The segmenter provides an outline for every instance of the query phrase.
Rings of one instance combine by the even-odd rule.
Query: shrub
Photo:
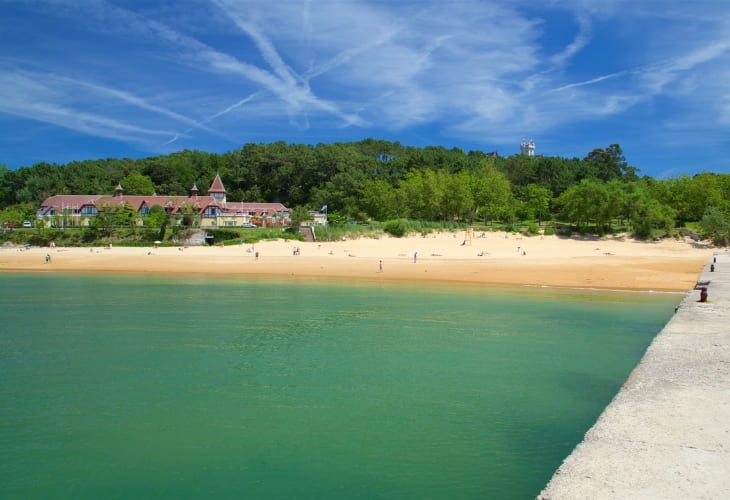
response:
[[[537,224],[535,223],[528,223],[526,227],[523,232],[526,235],[533,236],[539,234],[539,230]]]
[[[384,223],[383,230],[387,233],[395,237],[403,237],[406,233],[406,227],[402,220],[392,220]]]
[[[228,229],[213,229],[206,231],[213,237],[216,242],[221,242],[240,239],[240,235],[237,231]]]

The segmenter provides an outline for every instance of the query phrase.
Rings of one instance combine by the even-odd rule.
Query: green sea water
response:
[[[263,280],[184,277],[2,273],[0,353],[0,498],[39,498],[462,499],[533,499],[611,399],[680,301],[681,295],[518,288]]]

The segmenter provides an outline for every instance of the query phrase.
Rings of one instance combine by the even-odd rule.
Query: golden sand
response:
[[[694,287],[697,277],[713,253],[713,247],[689,240],[670,239],[657,242],[641,242],[628,237],[566,238],[554,236],[529,237],[497,232],[475,233],[469,242],[464,231],[403,238],[387,237],[316,243],[281,240],[231,246],[104,248],[0,248],[0,270],[132,273],[165,273],[172,274],[195,273],[215,275],[246,275],[378,280],[395,280],[548,286],[632,290],[686,291]],[[44,260],[47,254],[51,256],[50,264]]]

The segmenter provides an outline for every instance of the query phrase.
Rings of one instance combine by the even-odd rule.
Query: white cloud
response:
[[[709,40],[703,45],[689,44],[690,49],[681,54],[670,59],[662,60],[649,66],[640,73],[642,83],[649,92],[656,94],[664,92],[669,85],[684,77],[690,72],[698,67],[717,60],[727,56],[730,49],[730,40]],[[710,67],[707,74],[713,74],[714,70]],[[695,45],[695,49],[690,47]]]
[[[552,64],[558,65],[562,65],[569,61],[569,59],[586,47],[590,40],[591,22],[590,17],[582,12],[575,17],[579,27],[579,31],[573,41],[559,53],[554,55],[550,59]]]
[[[625,75],[628,71],[621,71],[614,73],[600,76],[584,81],[580,82],[570,83],[554,89],[552,89],[552,92],[559,92],[584,86],[602,82],[603,81],[619,77]]]
[[[86,134],[138,143],[142,141],[142,137],[157,136],[163,137],[173,135],[173,130],[147,128],[132,123],[114,119],[101,115],[80,111],[65,103],[69,102],[73,105],[73,99],[68,97],[59,86],[49,88],[35,80],[18,73],[12,74],[6,73],[0,77],[0,93],[13,97],[0,101],[0,111],[25,118],[49,123]]]
[[[18,43],[18,60],[5,59],[6,72],[0,79],[5,98],[0,110],[88,133],[157,147],[167,141],[176,146],[195,147],[212,136],[236,144],[252,132],[278,138],[311,130],[324,134],[346,127],[371,135],[431,125],[436,131],[436,144],[443,137],[466,138],[494,147],[495,142],[513,143],[523,137],[554,133],[563,127],[615,118],[660,127],[665,123],[728,125],[730,110],[726,85],[730,55],[730,6],[701,0],[694,6],[670,0],[660,10],[632,0],[551,0],[540,5],[525,0],[385,1],[351,0],[245,0],[181,0],[177,3],[113,3],[102,0],[51,0],[33,3],[5,1],[62,30],[36,30],[45,51],[31,53],[27,45]],[[683,109],[681,121],[668,108]]]

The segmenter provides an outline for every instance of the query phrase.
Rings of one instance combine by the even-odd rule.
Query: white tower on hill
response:
[[[530,156],[534,156],[535,150],[535,144],[534,142],[531,138],[530,140],[526,140],[521,143],[520,146],[521,154],[524,155]]]

